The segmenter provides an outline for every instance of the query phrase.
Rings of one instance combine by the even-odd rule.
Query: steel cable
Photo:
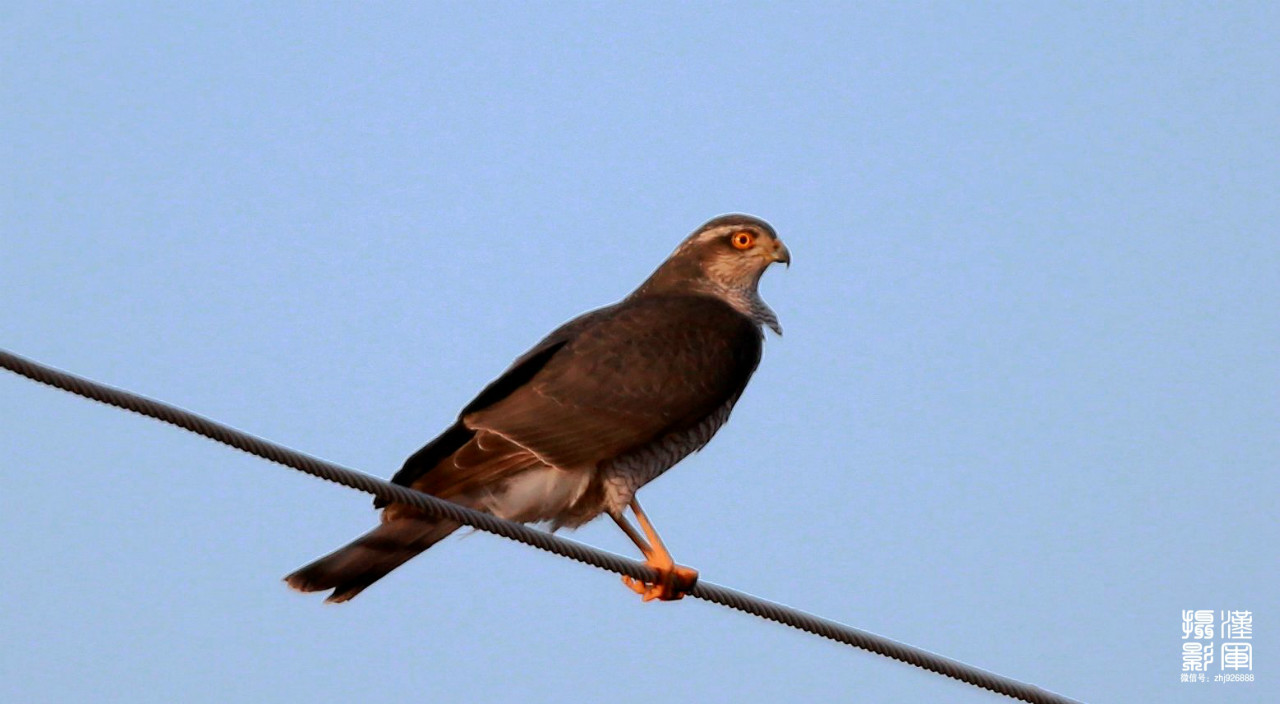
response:
[[[289,449],[169,404],[114,388],[37,363],[0,349],[0,366],[24,377],[90,399],[162,421],[248,453],[320,478],[371,494],[389,502],[405,503],[437,517],[448,519],[605,570],[652,582],[658,577],[655,571],[642,563],[493,516]],[[890,639],[712,583],[699,581],[689,595],[907,663],[981,688],[1034,704],[1080,704],[1076,700]]]

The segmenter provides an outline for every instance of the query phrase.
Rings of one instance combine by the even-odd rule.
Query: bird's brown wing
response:
[[[461,420],[466,414],[489,406],[528,384],[543,368],[582,328],[590,326],[594,320],[610,315],[616,305],[587,313],[562,325],[513,362],[504,373],[485,387],[462,411],[454,424],[408,458],[390,481],[431,493],[457,494],[458,490],[445,492],[448,486],[457,485],[454,489],[465,489],[461,484],[462,475],[479,475],[477,479],[487,478],[487,474],[478,471],[486,454],[492,454],[496,469],[508,463],[503,457],[511,448],[495,446],[491,440],[483,439],[475,443],[476,431]],[[461,451],[468,446],[462,466],[452,463],[453,456]],[[374,499],[375,508],[382,508],[387,505],[384,500]]]
[[[463,410],[458,423],[409,459],[393,481],[441,496],[455,496],[534,467],[592,468],[667,434],[695,425],[741,393],[760,359],[762,339],[758,326],[723,302],[705,296],[655,296],[628,300],[569,322],[525,354]]]
[[[498,434],[533,452],[549,465],[563,468],[593,467],[665,435],[695,425],[741,393],[760,359],[761,333],[751,321],[721,301],[703,296],[644,297],[626,302],[580,330],[528,382],[492,404],[466,413],[462,418],[465,426]]]

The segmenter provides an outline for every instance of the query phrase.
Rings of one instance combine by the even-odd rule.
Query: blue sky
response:
[[[747,211],[772,221],[794,256],[792,268],[768,272],[762,291],[784,323],[731,422],[710,445],[640,494],[677,558],[714,580],[1092,702],[1257,702],[1279,695],[1276,610],[1280,428],[1280,67],[1275,4],[936,3],[647,5],[539,4],[121,6],[9,3],[1,21],[0,345],[44,362],[178,404],[262,436],[386,477],[517,355],[564,319],[627,295],[692,228],[720,212]],[[0,606],[0,700],[31,702],[492,701],[651,700],[655,695],[714,701],[989,702],[996,696],[696,601],[643,605],[612,576],[482,534],[450,539],[342,608],[285,589],[282,575],[366,529],[375,518],[367,499],[150,422],[3,375],[0,387],[0,548],[6,563]],[[1181,684],[1181,609],[1255,611],[1255,684]],[[628,541],[606,520],[570,535],[630,555]]]

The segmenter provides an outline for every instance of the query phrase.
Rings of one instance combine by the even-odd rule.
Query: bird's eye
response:
[[[752,233],[745,231],[741,231],[736,233],[732,236],[731,241],[734,247],[739,250],[743,250],[747,249],[753,245],[755,241],[755,237]]]

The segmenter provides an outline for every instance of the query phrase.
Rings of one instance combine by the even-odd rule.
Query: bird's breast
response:
[[[604,510],[616,514],[628,505],[638,490],[689,455],[701,449],[727,421],[737,398],[734,397],[698,423],[688,428],[668,434],[640,448],[608,462],[601,467],[604,489]]]

